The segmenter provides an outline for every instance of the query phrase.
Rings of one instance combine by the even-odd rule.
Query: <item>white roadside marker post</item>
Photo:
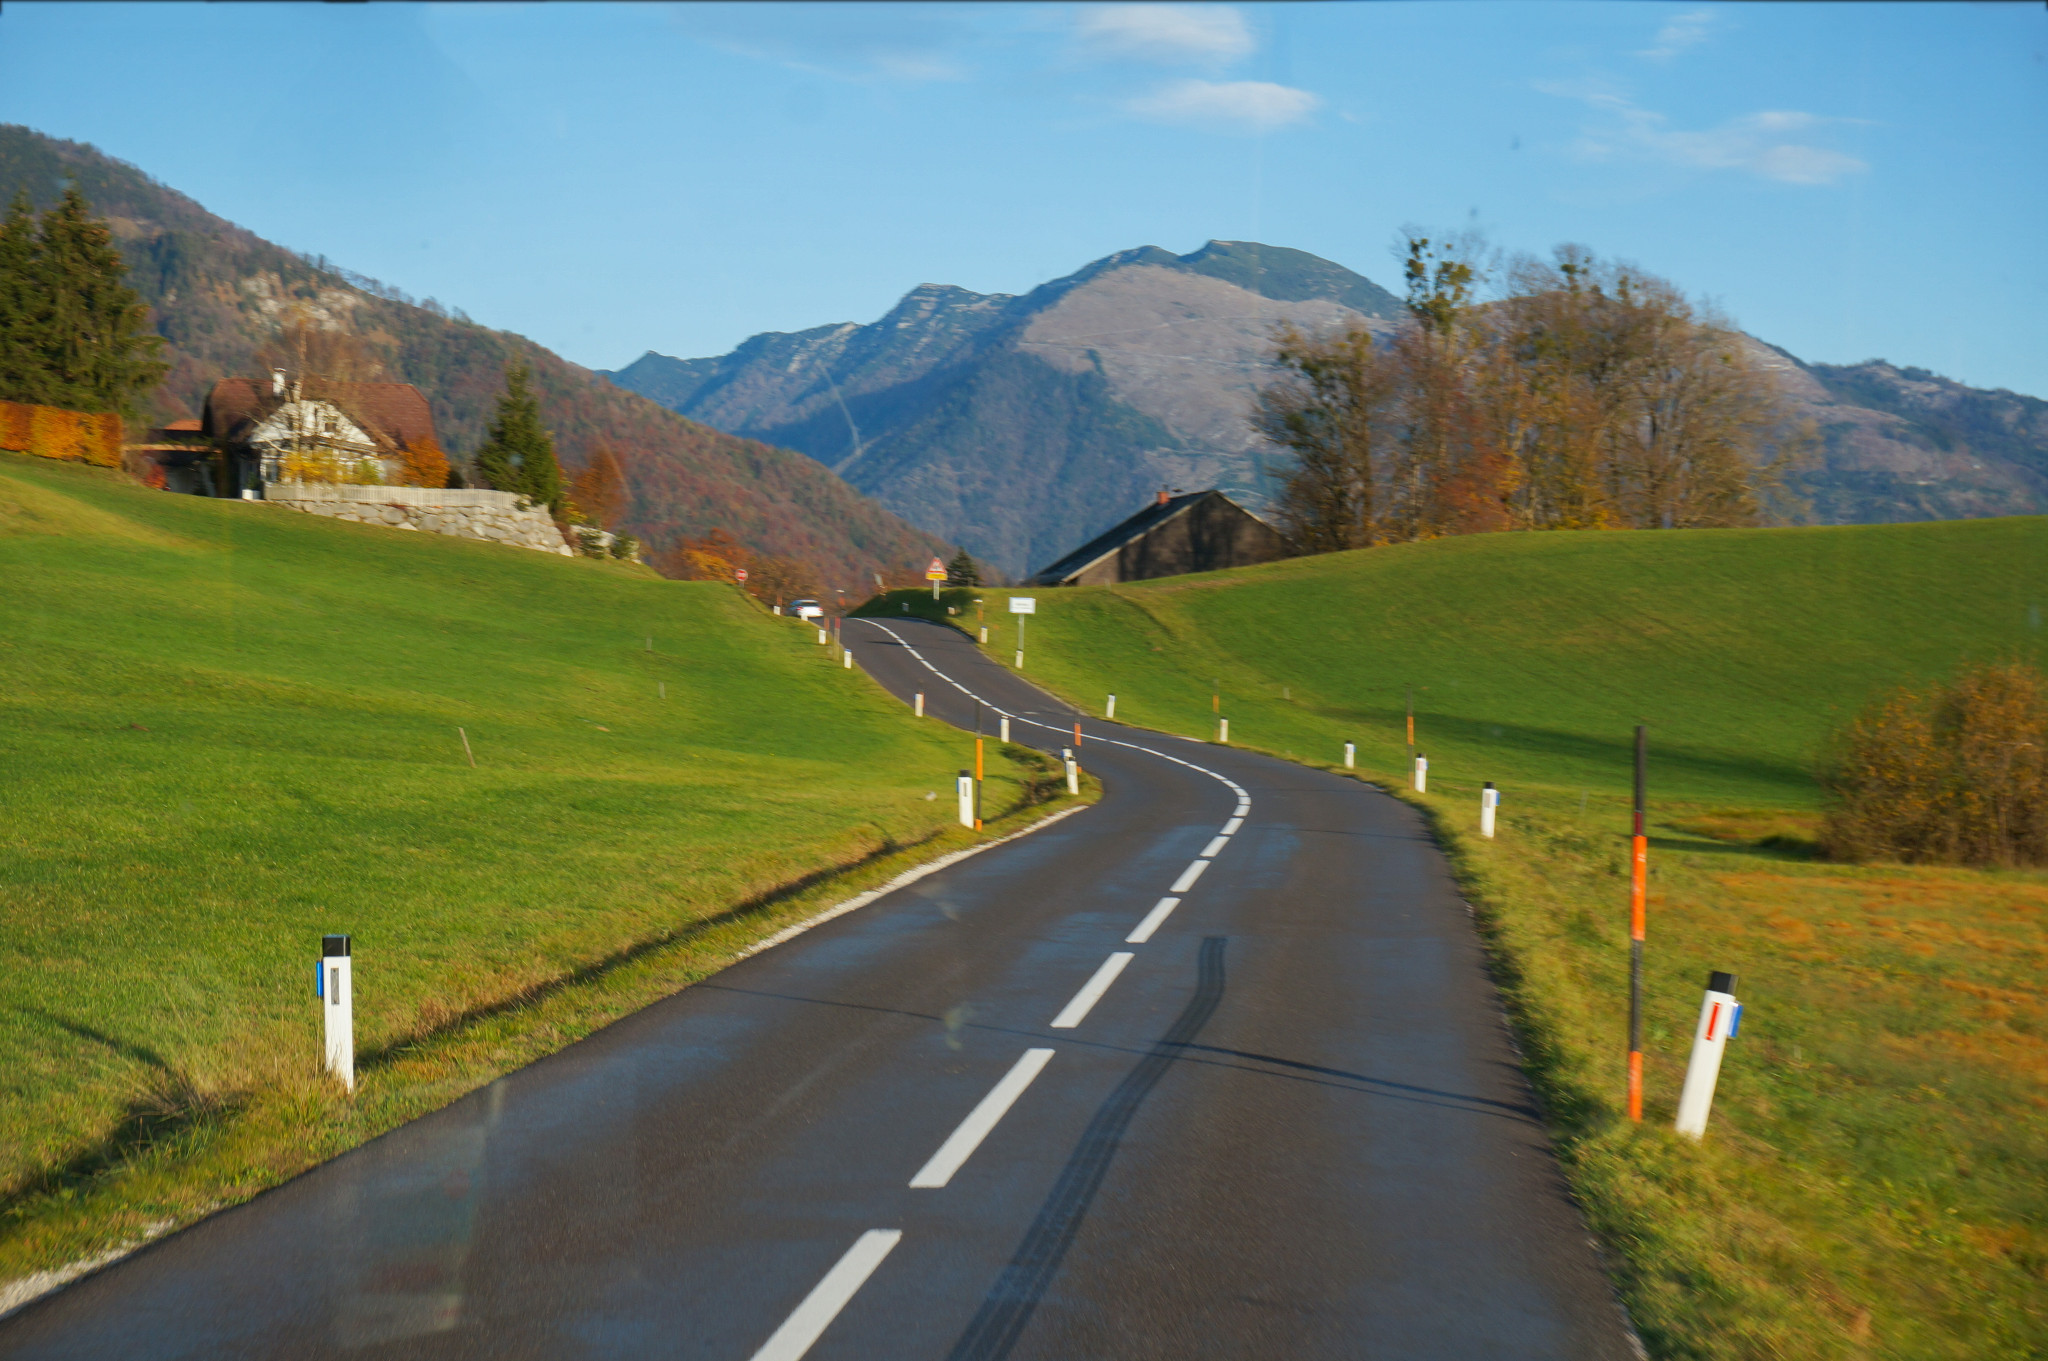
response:
[[[1428,765],[1426,756],[1418,753],[1414,760],[1413,773],[1413,787],[1416,792],[1426,792]]]
[[[1076,795],[1080,792],[1079,785],[1079,767],[1073,755],[1072,749],[1062,749],[1062,756],[1067,782],[1069,795]]]
[[[353,1001],[351,939],[347,934],[330,934],[322,937],[322,956],[316,978],[316,996],[320,998],[324,1024],[325,1069],[339,1080],[346,1091],[354,1093]]]
[[[1000,720],[1000,741],[1005,744],[1010,743],[1010,719],[1004,715]]]
[[[1344,744],[1344,764],[1347,769],[1355,768],[1355,744],[1348,742]]]
[[[1112,693],[1107,696],[1105,719],[1114,719],[1115,715],[1116,701],[1116,695]]]
[[[979,630],[979,640],[982,645],[986,645],[989,640],[989,634],[988,625],[982,624]]]
[[[817,641],[819,645],[825,645],[828,641],[828,635],[827,630],[823,627],[819,627]]]
[[[842,660],[844,669],[852,669],[853,665],[853,656],[850,648],[842,648]]]
[[[971,828],[975,825],[974,808],[974,781],[971,772],[962,769],[957,779],[958,817],[962,825]]]
[[[1496,812],[1499,800],[1499,792],[1491,781],[1485,783],[1482,791],[1480,817],[1480,832],[1483,837],[1491,839],[1495,836],[1496,820]]]
[[[1225,717],[1220,717],[1218,721],[1218,743],[1227,745],[1229,741],[1229,720]]]
[[[1738,1032],[1741,1006],[1734,995],[1736,975],[1714,970],[1707,983],[1675,1122],[1676,1131],[1697,1141],[1703,1138],[1727,1040]]]
[[[924,696],[923,692],[916,692],[914,699],[914,716],[920,718],[924,717]]]

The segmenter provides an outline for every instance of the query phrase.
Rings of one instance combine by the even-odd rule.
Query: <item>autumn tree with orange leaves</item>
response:
[[[1690,302],[1669,282],[1570,245],[1548,260],[1519,259],[1506,272],[1502,297],[1481,303],[1476,292],[1490,274],[1481,245],[1470,237],[1443,242],[1413,234],[1406,243],[1407,315],[1392,326],[1360,324],[1320,337],[1284,327],[1275,340],[1276,380],[1259,393],[1254,428],[1291,457],[1277,501],[1278,519],[1300,552],[1317,552],[1500,529],[1712,527],[1757,523],[1811,434],[1791,428],[1781,397],[1754,353],[1725,320]]]

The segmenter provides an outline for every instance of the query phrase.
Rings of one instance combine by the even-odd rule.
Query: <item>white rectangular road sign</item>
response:
[[[1036,602],[1035,597],[1012,597],[1009,601],[1010,612],[1014,614],[1035,614]]]

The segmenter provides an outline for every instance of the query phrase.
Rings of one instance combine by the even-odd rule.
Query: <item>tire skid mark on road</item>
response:
[[[1008,1354],[1065,1254],[1140,1103],[1214,1013],[1223,992],[1223,937],[1208,937],[1200,949],[1196,991],[1168,1034],[1155,1044],[1098,1111],[1025,1238],[952,1353],[952,1361],[993,1361]],[[861,1236],[753,1357],[751,1361],[800,1361],[902,1238],[902,1230],[873,1229]],[[1055,1050],[1037,1047],[1026,1051],[911,1179],[911,1188],[943,1189],[1046,1066]],[[1222,773],[1147,746],[1097,734],[1093,739],[1168,761],[1220,781],[1237,796],[1232,817],[1172,885],[1172,894],[1189,890],[1243,825],[1251,806],[1248,790]],[[1114,951],[1051,1022],[1049,1028],[1077,1028],[1135,956],[1133,951]],[[891,627],[868,619],[934,675],[998,716],[1065,735],[1067,728],[1006,711],[941,670]],[[823,913],[758,946],[763,949],[841,912],[860,906],[969,853],[972,849]],[[1145,944],[1179,904],[1179,897],[1163,896],[1125,940],[1131,944]]]
[[[951,1353],[947,1361],[1002,1361],[1011,1351],[1057,1271],[1110,1167],[1124,1134],[1147,1095],[1202,1030],[1219,1005],[1224,991],[1225,937],[1207,937],[1200,948],[1195,992],[1170,1030],[1129,1073],[1098,1110],[1022,1241]]]

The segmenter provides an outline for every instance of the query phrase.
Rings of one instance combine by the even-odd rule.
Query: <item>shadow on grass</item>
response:
[[[1417,744],[1426,751],[1436,742],[1454,750],[1493,749],[1533,765],[1540,762],[1556,766],[1553,785],[1600,775],[1602,787],[1626,787],[1631,777],[1633,757],[1632,725],[1625,719],[1618,721],[1613,738],[1598,738],[1563,729],[1429,714],[1425,739]],[[1767,754],[1747,755],[1694,746],[1650,727],[1649,776],[1653,799],[1661,791],[1682,791],[1682,797],[1697,797],[1696,791],[1740,786],[1748,792],[1763,793],[1759,786],[1796,795],[1795,802],[1812,797],[1815,785],[1812,773],[1792,758]],[[1403,715],[1391,711],[1330,712],[1329,719],[1369,724],[1379,730],[1399,727]],[[1484,772],[1474,772],[1475,778],[1487,778]]]
[[[1737,856],[1755,859],[1778,861],[1810,861],[1824,858],[1817,842],[1792,836],[1776,835],[1756,841],[1737,841],[1651,836],[1647,838],[1651,850]]]
[[[633,963],[658,952],[687,945],[716,930],[770,914],[781,905],[811,889],[896,855],[925,846],[945,833],[941,829],[912,840],[902,842],[885,833],[876,848],[846,860],[820,868],[683,927],[633,943],[613,953],[502,998],[444,1016],[396,1040],[358,1050],[357,1070],[383,1068],[432,1044],[451,1039],[480,1024],[529,1007],[563,992],[597,983]],[[1045,771],[1023,783],[1021,800],[992,819],[997,822],[1050,801],[1060,781]]]
[[[138,1087],[109,1132],[64,1161],[36,1173],[0,1196],[0,1222],[14,1217],[22,1206],[51,1197],[69,1198],[68,1193],[162,1145],[203,1134],[238,1112],[246,1103],[246,1094],[204,1091],[154,1049],[37,1007],[14,1007],[16,1011],[142,1066]]]
[[[358,1071],[385,1067],[432,1044],[456,1037],[479,1024],[532,1006],[560,993],[594,984],[649,955],[688,944],[716,930],[770,913],[778,906],[815,887],[936,839],[944,833],[937,831],[904,843],[887,836],[879,845],[864,854],[820,868],[721,911],[683,926],[633,943],[613,953],[499,999],[447,1015],[400,1038],[358,1051]]]

